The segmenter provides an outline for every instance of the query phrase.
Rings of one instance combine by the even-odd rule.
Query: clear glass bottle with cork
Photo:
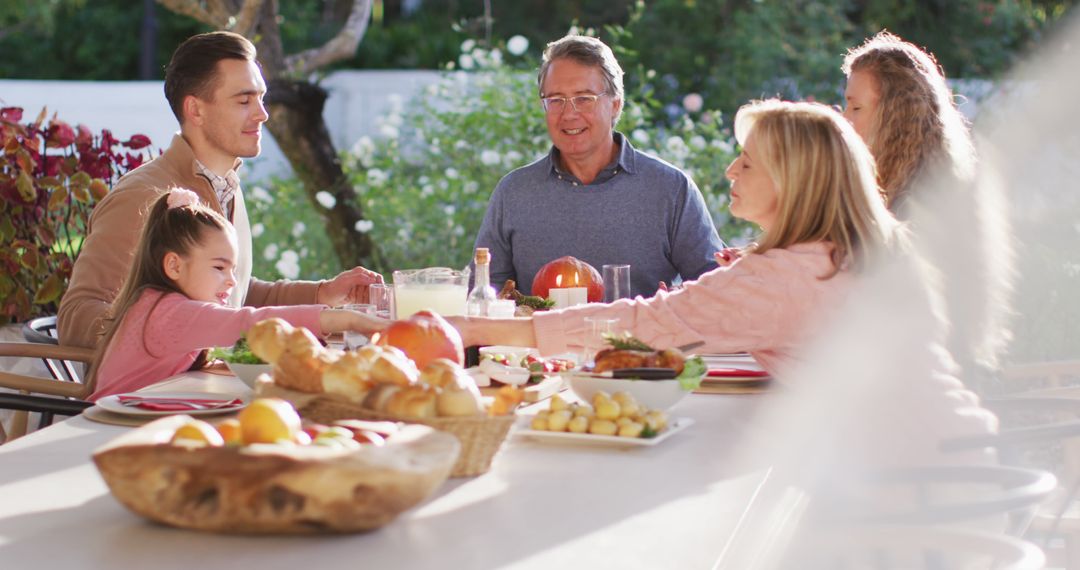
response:
[[[491,310],[493,303],[498,300],[496,290],[490,285],[490,253],[488,248],[477,248],[474,255],[475,269],[475,275],[474,286],[468,295],[466,306],[466,314],[470,316],[491,316]]]

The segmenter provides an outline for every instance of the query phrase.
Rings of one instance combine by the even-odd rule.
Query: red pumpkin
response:
[[[536,274],[532,283],[531,294],[547,299],[551,288],[559,288],[584,287],[588,288],[587,297],[588,302],[601,302],[604,294],[604,288],[601,276],[597,270],[589,264],[571,256],[564,256],[545,264]]]
[[[420,311],[405,320],[396,321],[379,333],[378,345],[385,346],[393,346],[400,349],[415,362],[419,369],[423,369],[432,361],[439,358],[447,358],[461,365],[464,364],[463,342],[459,332],[442,317],[429,311]]]

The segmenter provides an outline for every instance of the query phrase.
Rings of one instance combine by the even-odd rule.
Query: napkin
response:
[[[144,397],[136,396],[119,396],[118,401],[125,406],[151,411],[193,411],[209,409],[225,409],[242,405],[244,400],[238,398],[229,400],[217,399],[155,397],[149,396]]]
[[[759,378],[766,378],[770,376],[769,372],[762,370],[754,370],[735,368],[710,368],[707,372],[706,377],[736,377]]]

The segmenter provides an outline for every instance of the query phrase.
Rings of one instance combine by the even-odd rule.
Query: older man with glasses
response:
[[[631,293],[651,297],[661,282],[670,283],[678,276],[689,281],[716,267],[713,253],[723,248],[700,191],[686,174],[670,164],[634,149],[627,138],[614,130],[623,106],[623,72],[609,47],[596,38],[572,35],[548,44],[538,76],[539,93],[553,147],[548,155],[505,176],[494,190],[475,246],[489,248],[492,254],[490,277],[497,286],[513,278],[521,291],[529,295],[534,276],[546,262],[570,254],[598,268],[605,264],[631,264]]]

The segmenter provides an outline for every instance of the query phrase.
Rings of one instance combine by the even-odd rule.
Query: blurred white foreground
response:
[[[805,365],[788,379],[787,385],[756,420],[756,437],[742,448],[741,460],[755,466],[771,465],[769,480],[718,562],[717,568],[947,568],[1042,567],[1041,551],[1007,534],[1021,534],[1035,508],[1052,490],[1055,478],[1037,472],[1000,470],[992,449],[926,454],[927,443],[955,433],[958,423],[983,412],[963,407],[949,416],[962,392],[943,392],[933,365],[939,331],[913,276],[918,260],[894,260],[866,279],[826,338],[817,339]],[[953,328],[972,344],[993,324],[993,316],[979,311],[980,303],[1001,307],[993,282],[1008,269],[1010,249],[1016,253],[1011,316],[1007,321],[1013,337],[1000,357],[1003,368],[1029,362],[1080,360],[1080,242],[1080,73],[1080,20],[1074,12],[1072,20],[1001,84],[1011,86],[984,104],[975,128],[980,160],[977,192],[930,186],[917,190],[924,199],[923,218],[913,221],[926,227],[955,219],[921,236],[942,269],[941,281],[953,283],[952,312]],[[970,368],[957,375],[984,398],[1046,386],[1014,384],[1007,375]],[[1001,252],[1000,263],[981,267],[972,251]],[[966,508],[980,516],[956,514]]]

